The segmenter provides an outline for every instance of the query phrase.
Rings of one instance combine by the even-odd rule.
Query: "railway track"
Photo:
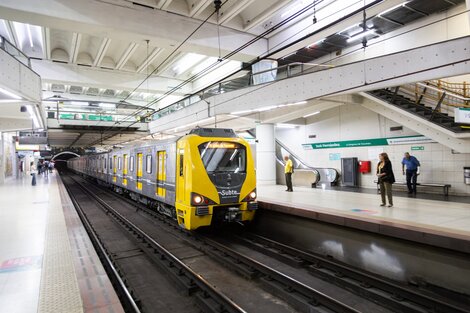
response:
[[[212,259],[238,273],[242,273],[244,277],[251,278],[251,280],[242,279],[247,283],[257,285],[263,285],[264,290],[269,290],[270,297],[277,298],[276,302],[285,301],[289,306],[285,306],[278,312],[360,312],[351,306],[335,299],[286,275],[247,257],[230,253],[217,243],[206,237],[200,236],[180,229],[174,222],[148,210],[134,202],[109,191],[102,191],[101,195],[97,197],[97,187],[92,191],[81,183],[77,181],[81,188],[88,191],[88,195],[101,203],[111,215],[115,215],[124,228],[129,229],[140,237],[146,244],[155,245],[156,241],[142,229],[113,208],[113,203],[126,203],[133,206],[134,210],[126,209],[135,216],[135,211],[145,213],[146,218],[152,221],[151,229],[155,231],[155,217],[162,222],[157,226],[165,225],[166,232],[179,233],[182,238],[193,246],[197,248]],[[267,297],[261,292],[257,291],[259,299]],[[260,304],[251,307],[250,312],[254,312],[253,308],[261,308]],[[389,312],[383,310],[375,311],[373,312]],[[277,312],[268,309],[262,311]],[[230,293],[230,298],[234,297]]]
[[[469,308],[419,290],[410,286],[403,285],[391,280],[356,269],[340,262],[294,248],[257,235],[245,232],[244,235],[238,235],[235,239],[243,244],[257,251],[295,267],[307,269],[308,273],[369,299],[395,312],[469,312]],[[250,278],[257,277],[270,287],[270,291],[303,311],[312,306],[323,306],[331,309],[336,312],[347,312],[352,307],[343,307],[340,302],[270,267],[232,248],[225,242],[220,242],[209,237],[193,233],[193,237],[205,245],[199,245],[198,248],[235,270]],[[179,229],[175,224],[141,205],[134,202],[133,205],[143,212],[166,223],[175,229]],[[133,201],[119,195],[125,201]]]
[[[77,180],[67,176],[64,181],[70,179],[75,187],[69,182],[65,184],[72,200],[85,224],[97,249],[108,265],[115,269],[109,273],[118,284],[117,289],[127,312],[138,312],[142,311],[153,312],[156,308],[149,299],[153,297],[160,298],[155,302],[161,302],[157,307],[167,307],[168,311],[193,312],[200,312],[201,308],[205,312],[245,313],[246,311],[220,291],[216,290],[213,286],[174,255],[149,236],[136,225],[110,206]],[[131,277],[120,278],[126,271],[123,264],[119,260],[128,259],[133,258],[132,263],[143,265],[139,270],[147,277],[158,277],[154,283],[161,284],[165,276],[169,278],[181,288],[183,288],[185,294],[194,296],[200,309],[197,309],[177,294],[167,299],[169,293],[154,294],[150,289],[146,292],[139,292],[125,285],[125,283],[132,285]],[[83,202],[89,207],[93,201],[101,206],[101,211],[125,228],[138,244],[132,249],[126,248],[126,252],[132,252],[128,254],[120,254],[105,248],[105,244],[101,243],[106,235],[97,234],[97,229],[103,228],[103,225],[92,225],[98,223],[90,222],[91,216],[96,217],[100,215],[96,210],[84,209]],[[164,276],[154,267],[150,267],[150,263],[134,259],[143,253],[166,271]],[[77,198],[78,189],[82,190],[88,201]],[[143,277],[134,277],[136,286]],[[120,237],[121,244],[127,246],[128,242]],[[120,263],[121,270],[115,268]],[[106,228],[112,228],[107,222]]]

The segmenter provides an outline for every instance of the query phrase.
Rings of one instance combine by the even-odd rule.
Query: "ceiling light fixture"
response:
[[[320,111],[316,111],[316,112],[311,113],[303,116],[303,118],[305,118],[316,115],[320,113]]]
[[[9,91],[2,88],[0,88],[0,93],[4,93],[3,94],[17,100],[23,99],[19,96],[18,96],[15,94]]]
[[[378,35],[375,32],[375,30],[371,29],[356,35],[348,39],[347,40],[348,43],[355,41],[359,39],[361,39],[369,35]]]
[[[31,31],[31,26],[29,24],[25,24],[25,25],[27,32],[30,45],[31,48],[33,48],[33,41]]]
[[[275,127],[279,128],[292,129],[299,127],[297,125],[287,124],[276,124]]]
[[[400,7],[402,7],[409,3],[411,1],[406,1],[402,3],[397,5],[382,12],[377,15],[378,17],[382,17],[381,16],[386,14]]]
[[[27,110],[30,115],[30,116],[33,121],[34,128],[38,128],[40,127],[38,119],[35,112],[36,111],[34,105],[29,105],[25,107],[27,108]]]
[[[309,49],[313,48],[318,45],[319,45],[324,42],[326,38],[322,38],[324,39],[321,39],[307,46],[306,48],[310,48]]]

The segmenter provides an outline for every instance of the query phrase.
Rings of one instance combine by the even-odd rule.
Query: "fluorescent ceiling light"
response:
[[[287,106],[291,106],[298,105],[306,104],[308,102],[306,101],[298,101],[300,102],[291,103],[287,104]]]
[[[202,55],[194,53],[189,53],[185,55],[178,61],[177,61],[175,66],[173,66],[172,70],[178,75],[186,71],[195,65],[207,56],[203,55]]]
[[[312,48],[324,42],[325,40],[325,38],[321,39],[307,46],[306,48]]]
[[[296,128],[298,127],[297,125],[287,124],[277,124],[275,125],[277,128],[281,128],[290,129]]]
[[[28,112],[30,115],[30,116],[33,121],[34,128],[38,128],[40,127],[38,119],[35,112],[37,112],[36,111],[33,105],[27,105],[26,107]]]
[[[72,101],[68,102],[72,105],[81,106],[89,106],[89,102],[83,101],[84,102],[80,101]]]
[[[193,75],[197,74],[205,69],[216,62],[218,58],[214,57],[208,57],[208,58],[204,60],[195,66],[191,73]],[[213,66],[212,70],[214,68]]]
[[[23,100],[13,99],[0,99],[0,103],[19,103],[23,102]]]
[[[25,25],[27,32],[30,45],[31,48],[33,48],[33,41],[31,33],[31,26],[29,24],[25,24]]]
[[[237,115],[251,113],[255,111],[253,110],[243,110],[245,111],[239,111],[229,113],[232,115]]]
[[[316,111],[316,112],[311,113],[303,116],[303,118],[305,118],[316,115],[320,113],[320,111]]]
[[[349,43],[365,37],[372,34],[377,34],[374,32],[376,31],[372,29],[361,33],[348,39],[347,42]]]
[[[378,17],[382,17],[381,16],[390,12],[400,7],[402,7],[409,3],[411,1],[406,1],[402,3],[397,5],[382,12],[378,14]]]
[[[9,91],[2,88],[0,88],[0,93],[4,93],[3,94],[17,100],[23,99],[19,96],[18,96],[15,94]]]
[[[102,108],[114,108],[112,109],[116,108],[116,105],[113,103],[99,103],[98,106]]]

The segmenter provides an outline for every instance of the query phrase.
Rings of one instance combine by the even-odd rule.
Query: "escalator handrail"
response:
[[[313,167],[308,165],[300,158],[282,143],[280,140],[276,139],[275,140],[276,144],[277,144],[285,150],[294,158],[301,164],[309,169],[310,169],[316,172],[318,177],[320,178],[320,171],[319,173],[318,169],[323,169],[332,170],[336,173],[335,178],[333,182],[335,182],[339,179],[340,175],[338,171],[334,168],[323,168]],[[281,160],[282,164],[284,164],[283,160],[282,162]],[[277,156],[276,157],[278,160]]]

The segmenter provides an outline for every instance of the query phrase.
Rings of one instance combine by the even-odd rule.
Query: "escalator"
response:
[[[285,184],[284,166],[285,165],[284,156],[289,156],[293,163],[294,168],[293,185],[296,186],[301,186],[314,188],[318,185],[322,185],[324,184],[328,186],[336,185],[340,177],[339,172],[333,168],[319,168],[310,166],[290,150],[283,143],[276,139],[276,162],[277,160],[276,169],[276,183],[283,185]]]

